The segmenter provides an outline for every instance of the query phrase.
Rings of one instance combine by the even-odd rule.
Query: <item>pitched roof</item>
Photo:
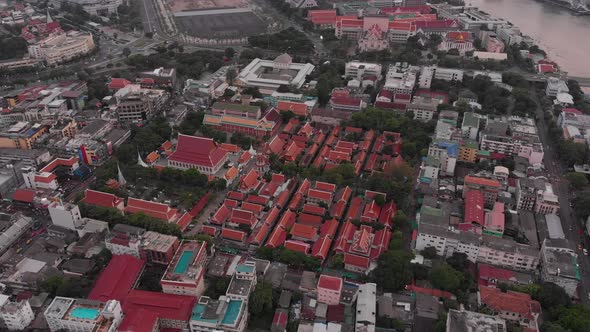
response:
[[[286,234],[286,230],[282,227],[276,227],[270,236],[266,243],[266,247],[276,248],[280,246],[285,242],[287,233]]]
[[[316,226],[321,224],[323,220],[322,216],[308,214],[306,213],[300,213],[297,219],[298,222],[303,224]]]
[[[129,213],[143,213],[154,218],[163,220],[170,221],[175,217],[177,210],[171,208],[166,204],[148,201],[140,199],[129,197],[126,205],[125,211]]]
[[[499,188],[501,185],[497,180],[468,175],[464,177],[464,183],[467,184],[472,184],[484,186],[489,187]]]
[[[485,305],[494,311],[498,312],[502,311],[518,313],[525,318],[532,319],[542,311],[539,303],[531,298],[529,294],[511,291],[503,292],[499,289],[490,287],[481,286],[479,289],[480,299],[481,303]]]
[[[248,191],[256,189],[256,188],[260,182],[258,179],[259,175],[257,171],[253,168],[240,180],[240,190],[244,191]]]
[[[311,254],[313,257],[321,259],[322,261],[325,260],[328,254],[332,241],[332,239],[328,237],[323,237],[314,243],[312,248],[312,252]]]
[[[469,190],[465,195],[465,214],[464,221],[468,223],[476,223],[483,227],[484,225],[484,198],[482,192],[478,190]]]
[[[313,198],[326,202],[331,202],[332,200],[332,193],[330,192],[322,191],[324,190],[309,189],[307,193],[307,194],[309,198]]]
[[[341,290],[343,286],[343,282],[342,278],[326,275],[322,274],[319,278],[317,287],[320,288],[328,289],[332,290],[339,291]]]
[[[207,167],[214,167],[220,163],[225,157],[228,152],[220,147],[210,138],[201,137],[179,134],[176,149],[168,158],[169,160]]]
[[[222,231],[221,236],[226,239],[242,242],[244,241],[246,237],[246,233],[242,231],[235,230],[227,228],[224,228]]]
[[[309,252],[310,248],[310,244],[295,240],[286,240],[284,244],[285,248],[291,250],[299,252],[306,254]]]
[[[35,190],[20,188],[15,190],[15,192],[13,196],[13,200],[16,201],[24,202],[29,203],[33,203],[34,199],[36,193]]]
[[[307,116],[307,105],[303,103],[284,101],[280,100],[282,101],[278,101],[277,108],[278,112],[286,112],[290,111],[297,116]]]
[[[344,264],[346,265],[350,265],[361,268],[366,269],[368,269],[370,262],[369,258],[356,255],[348,253],[344,253]]]
[[[337,17],[337,13],[335,9],[331,9],[333,10],[309,10],[308,13],[308,18],[314,25],[318,25],[335,24]]]
[[[334,238],[334,236],[338,227],[338,221],[335,219],[331,219],[327,221],[320,227],[320,235],[321,237],[330,236],[328,237]]]
[[[123,301],[132,289],[144,266],[144,261],[131,255],[113,255],[109,263],[100,274],[93,288],[89,294],[87,299],[105,302],[111,300]]]
[[[188,321],[197,298],[193,296],[186,296],[138,290],[131,290],[129,294],[123,303],[123,312],[136,312],[143,309],[157,314],[160,320],[167,320]]]
[[[81,201],[87,204],[100,206],[110,208],[116,208],[122,201],[122,199],[113,194],[87,189],[85,192],[85,197]]]
[[[312,226],[298,223],[297,223],[292,226],[292,227],[290,231],[290,234],[294,237],[300,238],[311,241],[315,240],[318,231],[317,228]]]

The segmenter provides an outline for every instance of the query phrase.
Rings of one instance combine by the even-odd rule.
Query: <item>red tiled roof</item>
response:
[[[465,214],[464,221],[467,223],[476,223],[483,227],[484,225],[484,198],[482,192],[478,190],[469,190],[465,195]]]
[[[394,201],[389,201],[391,202],[386,203],[381,210],[381,213],[378,220],[380,224],[386,225],[391,227],[392,225],[392,219],[394,216],[397,210],[396,205]]]
[[[297,116],[303,116],[303,117],[307,116],[307,105],[303,103],[294,102],[286,101],[278,101],[277,108],[278,112],[286,112],[290,111]]]
[[[207,167],[214,167],[222,162],[228,152],[226,150],[222,149],[210,138],[201,137],[179,134],[176,149],[168,158],[169,160],[196,165]]]
[[[282,208],[286,203],[287,202],[289,197],[290,197],[290,192],[286,190],[284,191],[282,191],[277,197],[275,201],[275,205]]]
[[[332,201],[332,193],[320,190],[310,189],[309,189],[307,193],[308,197],[310,198],[314,198],[328,203]]]
[[[29,203],[33,203],[36,192],[33,190],[21,188],[17,189],[16,189],[12,200],[17,201]]]
[[[332,239],[328,237],[323,237],[317,241],[313,244],[312,251],[311,255],[316,258],[323,260],[321,261],[325,260],[328,254],[332,241]]]
[[[436,29],[447,28],[458,27],[457,21],[449,19],[445,19],[447,20],[418,20],[413,22],[417,29],[429,30],[430,29]]]
[[[467,175],[464,179],[464,183],[467,184],[473,184],[491,187],[499,188],[501,185],[497,180],[478,177]]]
[[[280,246],[285,242],[287,234],[285,229],[282,227],[276,227],[270,236],[266,243],[266,247],[276,248]]]
[[[179,321],[183,323],[189,320],[197,297],[191,296],[186,296],[138,290],[132,290],[123,303],[123,312],[136,312],[142,309],[157,314],[160,320],[170,320]]]
[[[171,209],[168,205],[160,203],[148,201],[140,199],[129,197],[126,205],[125,211],[129,213],[138,213],[140,212],[152,217],[162,220],[170,221],[175,217],[177,210],[175,209]]]
[[[318,231],[317,228],[312,226],[298,223],[297,223],[292,226],[290,233],[293,237],[295,237],[311,241],[313,241],[316,239]]]
[[[126,313],[120,325],[117,329],[120,332],[150,331],[152,331],[157,323],[159,317],[157,313],[140,308],[139,310]],[[164,330],[160,329],[161,332]]]
[[[288,319],[288,312],[285,311],[280,309],[276,309],[273,317],[272,324],[274,325],[278,325],[284,328],[286,328]]]
[[[113,90],[117,90],[123,88],[131,83],[130,81],[123,78],[111,78],[111,80],[108,85],[108,88]]]
[[[244,224],[250,226],[252,226],[256,221],[256,219],[254,215],[251,211],[248,211],[235,208],[237,209],[233,209],[231,215],[229,219],[230,222],[240,224]]]
[[[238,201],[242,201],[245,199],[246,195],[246,194],[234,191],[230,191],[229,193],[228,191],[227,197],[234,200]]]
[[[444,298],[451,299],[455,297],[452,293],[436,289],[426,288],[420,287],[413,285],[409,285],[408,284],[407,289],[408,290],[418,293],[429,295],[440,298]]]
[[[219,149],[220,148],[229,152],[236,153],[240,151],[240,149],[237,145],[233,144],[223,143],[219,145]]]
[[[515,276],[515,272],[508,270],[499,268],[484,264],[478,264],[478,271],[480,282],[484,280],[486,284],[483,286],[487,286],[488,282],[495,284],[499,281],[508,281],[512,280]]]
[[[310,249],[310,245],[301,241],[293,240],[286,240],[284,244],[285,248],[294,251],[300,252],[306,254],[308,253]]]
[[[344,264],[346,265],[350,265],[361,268],[366,269],[368,269],[370,262],[369,258],[356,255],[347,253],[345,253],[344,256]]]
[[[224,204],[222,204],[218,210],[217,210],[213,216],[210,221],[213,223],[221,225],[228,219],[231,213],[231,209],[229,208]]]
[[[323,216],[325,214],[326,210],[326,209],[321,207],[309,204],[304,204],[303,208],[303,212],[319,216]]]
[[[78,161],[79,163],[79,159],[75,157],[71,157],[67,159],[63,158],[56,158],[54,159],[48,164],[40,170],[38,171],[41,173],[48,172],[52,172],[59,166],[65,166],[70,167],[74,166]]]
[[[336,10],[309,10],[308,13],[308,19],[315,25],[323,25],[332,24],[332,25],[336,23],[337,15],[337,14]]]
[[[183,231],[187,228],[191,221],[192,221],[193,217],[189,212],[185,212],[178,220],[176,223],[179,227],[181,231]]]
[[[254,213],[260,213],[264,208],[262,205],[245,202],[243,202],[241,206],[241,209],[253,212]]]
[[[332,107],[338,108],[338,106],[356,106],[361,107],[362,99],[353,97],[348,97],[332,96],[330,100],[330,104],[334,106]]]
[[[243,242],[246,237],[246,233],[242,231],[235,230],[227,228],[224,228],[222,231],[221,236],[226,239],[242,242]]]
[[[338,221],[335,219],[331,219],[327,221],[320,227],[320,236],[323,237],[329,236],[330,238],[334,238],[336,231],[338,227]]]
[[[267,236],[270,229],[270,225],[265,223],[264,222],[260,228],[259,228],[251,242],[252,244],[256,244],[258,245],[262,244],[263,241],[266,236]]]
[[[50,174],[44,175],[35,175],[35,182],[45,183],[49,183],[57,179],[57,176],[55,174],[51,173]]]
[[[106,302],[106,301],[111,300],[123,301],[132,289],[144,266],[144,261],[133,256],[129,255],[113,255],[106,268],[102,271],[88,297],[88,299]]]
[[[481,304],[485,305],[489,308],[496,312],[500,312],[503,311],[511,313],[517,313],[526,318],[532,319],[541,313],[541,308],[539,303],[531,298],[529,294],[511,291],[503,292],[500,289],[482,286],[479,289],[479,291]]]
[[[332,290],[336,291],[340,291],[341,290],[343,286],[343,282],[342,278],[331,276],[326,275],[322,274],[319,278],[317,287],[320,288]]]
[[[206,194],[202,196],[199,200],[190,211],[189,213],[194,217],[196,217],[198,215],[208,202],[211,195],[209,194],[211,193],[206,193]]]
[[[85,197],[81,201],[87,204],[100,206],[110,208],[116,208],[122,201],[122,199],[112,194],[88,189],[85,192]]]
[[[213,226],[203,225],[201,228],[200,233],[201,233],[216,237],[218,230],[217,228]]]
[[[244,191],[248,191],[256,189],[260,182],[258,179],[259,175],[257,171],[255,169],[251,169],[240,181],[240,190]]]
[[[298,222],[303,224],[316,226],[321,224],[323,220],[324,219],[320,216],[303,213],[300,213],[297,219]]]

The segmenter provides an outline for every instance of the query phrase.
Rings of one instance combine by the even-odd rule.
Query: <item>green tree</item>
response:
[[[124,47],[126,48],[123,48],[122,53],[125,57],[129,57],[130,54],[131,56],[131,51],[128,47]]]
[[[442,264],[432,269],[430,275],[430,281],[435,288],[448,291],[454,292],[460,289],[462,283],[464,279],[462,274],[449,265],[447,264]]]
[[[237,72],[235,68],[232,67],[228,69],[226,73],[226,81],[229,85],[233,85],[233,83],[235,79],[237,76]]]
[[[570,184],[574,189],[579,190],[588,185],[588,179],[585,174],[577,172],[571,172],[566,174],[566,178],[570,183]]]
[[[261,282],[257,284],[255,289],[250,296],[248,308],[250,313],[254,315],[258,315],[266,313],[272,313],[273,307],[273,295],[272,284],[265,282]]]
[[[233,48],[229,47],[224,50],[224,55],[228,58],[233,58],[233,56],[234,56],[236,52]]]
[[[537,294],[535,294],[534,298],[539,301],[543,308],[547,309],[551,309],[556,308],[562,306],[567,306],[571,303],[570,299],[568,295],[563,288],[555,284],[550,282],[546,282],[541,285]]]
[[[466,254],[462,253],[454,252],[451,257],[447,258],[447,262],[450,266],[459,271],[467,271],[469,267],[470,263]]]
[[[420,252],[423,257],[427,259],[433,259],[437,257],[437,251],[435,247],[429,246]]]
[[[387,292],[394,292],[402,289],[412,281],[412,270],[409,262],[415,257],[412,253],[402,250],[388,250],[379,257],[377,268],[372,271],[370,277],[375,282]]]
[[[559,307],[556,311],[555,317],[557,317],[556,323],[565,329],[574,332],[588,332],[590,328],[590,309],[582,304],[577,304],[567,308],[565,307]]]

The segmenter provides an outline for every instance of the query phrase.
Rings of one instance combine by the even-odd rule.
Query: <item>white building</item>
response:
[[[366,283],[359,286],[357,294],[356,317],[355,328],[355,332],[375,332],[376,316],[376,287],[378,286],[374,283]]]
[[[464,71],[460,69],[434,67],[434,78],[437,79],[448,81],[459,81],[459,82],[463,81]]]
[[[123,2],[122,0],[67,0],[69,3],[81,5],[84,10],[85,11],[92,15],[108,17],[110,14],[117,13],[118,8]]]
[[[301,88],[305,82],[306,78],[315,68],[312,64],[305,64],[293,63],[291,57],[287,54],[283,54],[272,60],[264,60],[256,58],[239,73],[236,80],[239,85],[247,87],[257,87],[261,89],[276,90],[280,85],[293,86],[297,88]]]
[[[568,93],[569,89],[566,83],[562,80],[554,77],[550,77],[547,81],[546,91],[546,95],[550,97],[555,97],[560,93]]]
[[[394,65],[390,65],[387,72],[386,79],[383,89],[391,91],[395,93],[406,94],[412,94],[416,84],[417,76],[419,69],[418,67],[410,66],[406,63],[401,64],[397,63]]]
[[[160,282],[163,293],[182,295],[191,295],[199,298],[205,290],[204,276],[207,259],[207,244],[203,241],[183,241],[180,245],[172,259]]]
[[[82,219],[80,211],[77,205],[68,203],[62,204],[59,202],[53,202],[48,206],[48,210],[53,224],[67,229],[74,230],[82,225]]]
[[[506,321],[500,317],[469,311],[460,311],[452,309],[448,312],[446,327],[446,332],[467,331],[477,331],[498,332],[502,332],[506,331]]]
[[[375,76],[378,82],[382,77],[382,66],[381,64],[361,62],[359,61],[352,61],[345,64],[345,76],[354,78],[362,82],[363,77],[371,76]]]
[[[426,122],[431,121],[438,110],[438,105],[441,103],[439,99],[427,97],[419,97],[417,96],[413,98],[413,100],[407,107],[407,111],[411,111],[414,115],[414,119]]]
[[[123,224],[116,224],[113,228],[109,235],[105,239],[106,248],[114,255],[131,255],[140,259],[140,251],[142,236],[145,232],[145,229]]]
[[[19,302],[12,302],[8,300],[8,296],[0,293],[0,317],[4,322],[8,330],[15,331],[22,331],[35,319],[35,315],[27,299]]]
[[[419,79],[418,84],[420,88],[429,89],[430,89],[433,77],[434,77],[435,67],[428,66],[424,66],[421,70],[419,77]]]
[[[112,332],[116,332],[118,327],[122,320],[123,314],[120,303],[115,300],[110,300],[105,303],[98,301],[60,297],[55,297],[44,313],[49,329],[53,332],[61,330],[81,332],[93,332],[97,331]]]
[[[77,32],[68,32],[70,33],[49,36],[43,40],[36,44],[29,46],[28,50],[31,57],[39,59],[45,60],[48,65],[52,65],[68,61],[76,57],[85,55],[91,52],[95,49],[95,46],[92,34],[88,34]]]
[[[551,247],[550,240],[544,240],[541,250],[541,279],[545,282],[552,282],[563,288],[571,297],[577,296],[577,288],[581,277],[575,254],[567,251],[557,250]]]

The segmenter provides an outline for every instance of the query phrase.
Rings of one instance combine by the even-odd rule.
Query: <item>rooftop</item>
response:
[[[476,332],[480,331],[491,332],[506,332],[506,324],[505,320],[496,316],[487,315],[475,312],[467,311],[459,311],[451,309],[448,314],[447,323],[447,331],[458,332]]]

